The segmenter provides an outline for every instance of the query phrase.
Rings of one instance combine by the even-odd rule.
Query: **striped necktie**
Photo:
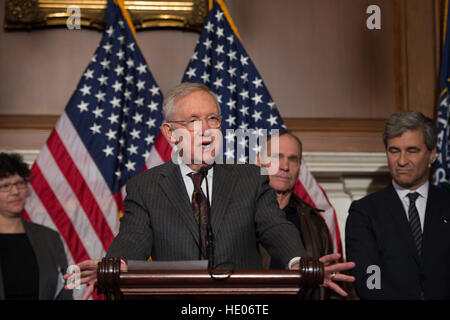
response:
[[[409,222],[411,229],[414,241],[416,245],[418,252],[420,258],[422,254],[422,233],[420,221],[418,211],[415,203],[418,197],[419,197],[419,193],[415,192],[414,193],[410,193],[407,195],[409,199],[409,203],[408,216]]]
[[[199,232],[201,243],[201,252],[203,257],[206,257],[206,239],[208,224],[207,225],[209,211],[208,213],[207,199],[201,188],[202,179],[203,177],[201,173],[194,173],[192,172],[187,175],[192,179],[194,185],[194,189],[192,197],[192,205],[194,216],[196,220],[199,225]]]

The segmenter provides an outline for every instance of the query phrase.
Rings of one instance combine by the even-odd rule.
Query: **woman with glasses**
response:
[[[23,219],[22,215],[27,195],[27,181],[31,172],[19,154],[12,154],[0,153],[0,299],[15,300],[44,299],[72,299],[72,293],[63,289],[64,281],[62,275],[67,270],[67,262],[63,245],[58,233],[44,226],[29,222]]]

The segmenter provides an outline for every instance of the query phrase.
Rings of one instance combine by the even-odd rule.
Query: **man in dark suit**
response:
[[[356,277],[355,287],[360,299],[450,299],[450,192],[431,185],[428,181],[430,164],[435,160],[437,136],[436,128],[432,120],[417,112],[407,111],[393,114],[387,121],[383,134],[389,168],[393,183],[386,188],[352,203],[346,225],[346,247],[348,259],[356,262],[356,268],[350,272]]]
[[[236,165],[214,163],[221,150],[222,137],[220,129],[221,122],[220,109],[216,96],[206,86],[196,83],[183,83],[168,93],[163,106],[164,122],[161,129],[166,139],[174,145],[176,151],[171,161],[139,174],[127,183],[127,194],[124,204],[126,210],[121,222],[119,233],[106,254],[110,257],[120,257],[126,260],[146,260],[151,256],[153,260],[193,260],[211,257],[209,250],[212,240],[207,233],[211,229],[214,240],[213,267],[231,266],[237,269],[258,269],[262,267],[257,244],[261,243],[272,255],[286,267],[298,268],[299,257],[307,256],[296,229],[279,210],[274,191],[270,188],[268,177],[260,174],[260,168],[253,165]],[[344,281],[353,281],[353,277],[336,273],[353,267],[353,263],[327,265],[332,261],[339,259],[340,255],[328,255],[321,260],[325,266],[325,279],[323,284],[342,294],[347,295],[333,280]],[[82,272],[82,282],[96,279],[94,261],[78,264]],[[211,202],[210,218],[211,228],[207,226],[202,212],[210,198]]]

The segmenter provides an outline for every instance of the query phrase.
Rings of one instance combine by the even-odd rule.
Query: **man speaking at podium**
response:
[[[287,220],[277,204],[274,190],[270,188],[268,176],[262,175],[259,166],[244,164],[220,164],[213,161],[220,153],[222,144],[220,107],[216,95],[200,83],[182,83],[167,94],[163,107],[165,121],[162,125],[162,131],[167,140],[176,146],[177,151],[170,161],[139,174],[127,183],[127,194],[124,203],[126,209],[120,225],[120,230],[107,252],[107,257],[120,257],[126,260],[146,260],[151,256],[153,260],[188,260],[209,259],[210,268],[262,269],[261,259],[257,244],[264,246],[271,256],[293,270],[298,268],[299,258],[307,256],[294,225]],[[354,278],[338,272],[354,268],[354,263],[333,263],[340,258],[340,254],[332,254],[320,258],[325,266],[324,286],[329,287],[342,295],[347,295],[333,280],[352,282]],[[96,281],[96,266],[98,261],[90,260],[79,264],[81,271],[81,283]]]

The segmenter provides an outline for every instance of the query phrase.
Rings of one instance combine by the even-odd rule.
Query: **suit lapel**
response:
[[[39,292],[38,297],[40,300],[48,298],[46,292],[44,291],[46,287],[46,282],[50,280],[45,276],[47,274],[43,271],[49,267],[41,254],[38,253],[45,252],[49,248],[42,247],[43,241],[39,238],[39,234],[32,231],[33,225],[28,223],[25,219],[22,220],[25,232],[29,240],[35,254],[39,270]]]
[[[388,190],[388,200],[386,204],[388,205],[388,209],[392,217],[398,228],[399,234],[407,243],[408,248],[410,252],[413,256],[416,261],[420,266],[421,260],[418,255],[417,249],[413,238],[410,225],[402,203],[394,187],[391,184]]]
[[[184,182],[178,165],[173,164],[170,159],[165,165],[164,170],[161,171],[161,178],[159,184],[165,194],[172,204],[194,238],[198,246],[200,246],[199,237],[199,228],[194,216],[192,209],[191,202],[187,195]]]
[[[427,201],[425,213],[424,224],[422,246],[423,254],[427,254],[426,253],[427,246],[431,240],[431,234],[433,231],[432,227],[436,218],[435,215],[442,212],[440,205],[439,198],[436,194],[436,187],[430,183],[429,188]]]
[[[213,186],[212,202],[211,215],[211,223],[214,234],[218,233],[229,204],[234,186],[236,182],[236,178],[233,170],[233,166],[229,165],[219,164],[214,165]]]
[[[0,300],[4,300],[6,298],[5,295],[4,289],[3,278],[1,266],[1,263],[0,266]]]

